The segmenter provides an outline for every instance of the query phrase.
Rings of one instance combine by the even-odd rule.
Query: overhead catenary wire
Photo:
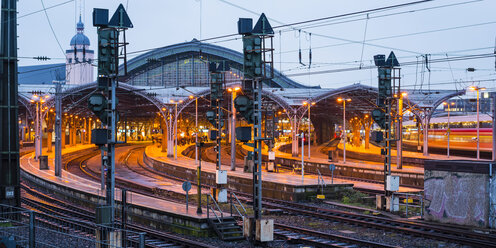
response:
[[[367,15],[365,16],[367,16],[365,24],[363,39],[361,52],[360,63],[360,69],[362,66],[363,56],[365,45],[367,30],[369,18],[369,14],[367,12]]]
[[[435,1],[433,0],[421,0],[423,1],[418,1],[405,3],[396,5],[393,5],[377,8],[365,10],[332,16],[297,22],[293,23],[285,24],[278,26],[274,26],[273,29],[278,29],[284,27],[299,25],[301,24],[314,22],[322,20],[327,20],[339,18],[347,16],[351,16],[355,15],[362,14],[369,12],[391,9],[413,5],[428,2]],[[232,33],[234,34],[229,34],[212,37],[199,40],[200,42],[204,42],[221,39],[234,37],[240,35],[236,33]],[[159,46],[161,47],[150,48],[129,52],[127,54],[133,54],[146,52],[166,47],[164,46]],[[249,9],[245,11],[251,12]],[[274,20],[269,18],[269,20],[275,21]],[[227,0],[226,3],[230,3]]]
[[[47,19],[49,26],[56,41],[63,55],[65,56],[65,53],[63,48],[62,47],[60,42],[52,25],[49,17],[43,0],[40,0],[43,8],[43,10]]]
[[[444,58],[431,60],[429,63],[433,63],[446,62],[447,60],[452,61],[467,60],[474,59],[478,59],[492,57],[495,55],[492,53],[488,53],[490,54],[485,53],[487,54],[478,54],[462,56],[452,57],[448,59]],[[334,69],[330,70],[316,71],[312,72],[313,75],[320,74],[334,73],[341,72],[354,71],[362,69],[371,69],[378,68],[375,66],[369,66],[365,67],[361,67],[363,68],[356,67],[348,68]],[[308,74],[306,73],[296,73],[292,74],[286,74],[287,77],[305,76]],[[400,65],[402,66],[406,66],[415,65],[419,62],[415,61],[411,61],[409,62],[405,62]]]

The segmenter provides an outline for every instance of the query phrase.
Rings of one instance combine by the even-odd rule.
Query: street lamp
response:
[[[36,109],[35,124],[35,160],[39,160],[39,156],[42,156],[42,144],[41,139],[42,135],[41,133],[42,109],[42,105],[45,101],[44,97],[46,99],[50,96],[44,96],[46,97],[36,95],[35,93],[30,101],[30,102],[34,104],[35,104]]]
[[[450,109],[450,105],[454,105],[456,103],[452,102],[450,103],[444,102],[443,101],[443,105],[447,106],[448,112],[448,119],[447,136],[447,156],[449,159],[450,153],[450,131],[451,133],[450,126],[450,114],[451,110]]]
[[[177,138],[177,118],[178,120],[177,111],[177,106],[178,104],[183,102],[183,100],[176,101],[172,100],[169,101],[173,104],[175,104],[174,127],[174,144],[175,148],[174,153],[174,160],[177,160],[177,143],[178,145]]]
[[[480,92],[481,90],[485,90],[487,88],[475,86],[470,86],[469,89],[473,91],[476,91],[477,101],[477,127],[477,139],[476,137],[477,145],[477,160],[481,159],[480,158],[480,146],[479,129],[480,125],[479,118],[479,112],[480,108],[479,99]]]
[[[242,89],[238,86],[234,86],[236,87],[226,89],[231,93],[231,112],[232,116],[231,123],[230,131],[231,145],[231,171],[235,171],[236,167],[235,162],[235,143],[236,145],[235,136],[236,116],[236,111],[234,103],[234,99],[236,98],[236,92],[241,90]]]
[[[346,107],[346,102],[351,102],[351,98],[338,98],[337,101],[341,103],[342,101],[343,105],[343,127],[342,131],[343,143],[343,163],[346,163],[346,117],[345,113]]]
[[[199,133],[198,126],[198,97],[196,97],[192,95],[190,95],[189,98],[192,99],[194,98],[195,100],[195,143],[198,143],[198,131]],[[198,146],[195,146],[195,164],[198,164]]]
[[[317,103],[313,102],[309,103],[310,102],[305,101],[304,100],[303,105],[308,107],[308,157],[310,160],[311,154],[311,150],[310,152],[311,144],[310,142],[311,138],[311,122],[310,107],[315,105]]]

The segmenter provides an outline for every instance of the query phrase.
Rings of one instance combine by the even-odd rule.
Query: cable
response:
[[[300,25],[302,24],[320,21],[339,18],[342,17],[350,16],[368,13],[369,12],[373,12],[383,10],[396,8],[419,4],[434,1],[432,0],[424,0],[420,1],[410,2],[407,3],[377,8],[366,10],[354,12],[343,14],[327,17],[314,19],[305,21],[297,22],[289,24],[286,24],[278,26],[272,27],[275,28],[280,28],[284,27]]]
[[[71,2],[73,2],[76,0],[71,0],[50,6],[46,8],[42,9],[32,12],[29,13],[21,16],[19,16],[16,18],[17,20],[21,18],[29,16],[43,11],[46,10],[61,6]],[[13,19],[10,19],[6,21],[9,21]],[[5,22],[1,22],[2,24]]]
[[[365,44],[366,38],[367,29],[368,25],[369,15],[367,12],[367,19],[366,19],[364,32],[362,46],[360,62],[360,69],[362,66],[363,56]]]
[[[482,58],[493,57],[494,56],[493,52],[488,54],[481,54],[462,56],[456,57],[452,57],[448,59],[435,59],[428,62],[430,63],[434,63],[450,61],[466,60],[473,59],[478,59]],[[313,72],[311,73],[315,75],[318,74],[323,74],[341,72],[360,70],[357,66],[352,68],[347,68],[328,70]],[[287,74],[286,77],[304,76],[308,74],[309,73],[297,73],[293,74]],[[408,62],[402,63],[402,66],[416,65],[419,62],[415,61],[410,61],[412,62]],[[377,67],[375,66],[369,66],[365,67],[362,67],[361,69],[373,69]]]
[[[53,35],[56,40],[59,47],[63,55],[65,56],[65,54],[64,49],[63,49],[59,40],[54,30],[49,17],[47,11],[46,7],[45,9],[44,1],[42,0],[40,0],[46,17],[51,30]]]
[[[418,32],[403,34],[391,36],[382,37],[366,40],[366,42],[384,40],[388,39],[399,38],[418,35],[432,33],[447,31],[455,30],[458,29],[469,28],[479,26],[487,25],[496,24],[496,21],[492,21],[490,22],[486,22],[467,25],[451,27],[433,30],[430,30]],[[314,49],[319,49],[333,47],[351,44],[354,44],[350,42],[345,42],[347,43],[341,43],[329,45],[322,46],[318,47],[314,47]],[[296,50],[292,50],[288,51],[283,52],[285,53],[290,53],[298,51]],[[434,52],[433,55],[435,54]]]
[[[367,13],[368,12],[372,12],[390,9],[402,7],[433,1],[434,0],[423,0],[421,1],[411,2],[402,4],[394,5],[372,9],[355,12],[344,14],[315,19],[287,24],[282,25],[273,27],[273,29],[278,29],[284,27],[292,26],[301,24],[314,22],[318,21],[325,20],[335,19],[343,17],[350,16]],[[230,34],[213,37],[199,40],[200,42],[204,42],[208,41],[215,40],[237,36],[240,34]],[[139,50],[131,52],[128,52],[128,55],[131,54],[147,52],[166,47],[167,46],[162,46],[158,47]],[[231,3],[225,2],[233,6],[236,6]],[[251,13],[251,10],[245,10]],[[269,19],[277,22],[279,22],[275,20]],[[223,0],[218,0],[223,2]],[[390,49],[392,48],[387,48]]]
[[[484,0],[471,0],[473,1],[468,1],[457,3],[443,5],[437,6],[418,9],[410,10],[387,14],[370,17],[370,19],[373,19],[386,17],[403,14],[409,14],[417,12],[436,9],[441,8],[450,7],[478,2],[482,1]],[[303,29],[306,28],[316,28],[324,26],[334,25],[364,20],[367,18],[358,18],[356,19],[341,21],[336,22],[336,20],[332,20],[327,22],[314,24],[309,25],[301,27],[299,27]],[[386,11],[385,9],[381,12]],[[374,12],[378,12],[380,11],[376,11]],[[287,30],[291,30],[293,29],[289,29]]]

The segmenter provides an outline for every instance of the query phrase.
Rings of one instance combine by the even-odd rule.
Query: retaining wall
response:
[[[277,199],[289,201],[304,201],[316,196],[320,185],[290,185],[277,182],[263,181],[262,184],[262,196]],[[188,167],[162,161],[156,159],[148,156],[145,151],[144,156],[144,161],[153,167],[154,169],[170,175],[191,181],[196,181],[197,179],[196,173],[197,171],[196,167]],[[252,194],[253,188],[251,178],[228,176],[228,183],[226,187],[231,190],[245,193]],[[351,189],[354,184],[338,184],[330,185],[328,184],[324,192],[327,197],[331,197],[339,191],[345,189]],[[215,173],[202,171],[202,183],[209,185],[215,185]]]
[[[427,220],[437,221],[443,223],[448,223],[480,227],[489,227],[494,228],[496,224],[496,183],[495,172],[496,166],[492,165],[492,170],[489,162],[463,161],[459,160],[453,161],[432,160],[425,163],[425,181],[424,185],[425,191],[425,211],[424,218]]]

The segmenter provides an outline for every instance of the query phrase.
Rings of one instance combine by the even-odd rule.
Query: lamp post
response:
[[[234,99],[236,98],[236,92],[242,89],[238,86],[237,86],[233,88],[227,88],[228,92],[231,92],[231,112],[232,116],[231,123],[230,131],[231,145],[231,171],[235,171],[236,167],[235,162],[235,146],[236,142],[235,135],[236,115],[236,111],[234,103]]]
[[[477,123],[476,127],[477,131],[477,136],[476,140],[477,144],[477,160],[481,159],[480,158],[480,139],[479,130],[480,126],[479,115],[480,108],[479,99],[480,92],[481,90],[485,90],[487,88],[475,86],[471,86],[470,88],[472,91],[476,91],[477,101],[477,107]]]
[[[443,105],[447,106],[448,112],[448,119],[447,136],[447,156],[449,159],[450,155],[450,131],[451,133],[450,126],[450,105],[454,105],[454,102],[449,103],[445,102],[443,102]]]
[[[34,94],[30,102],[35,104],[36,109],[35,124],[35,160],[39,160],[39,156],[42,156],[42,144],[41,140],[42,136],[41,132],[42,130],[41,124],[42,118],[42,108],[41,110],[42,105],[45,101],[45,100],[43,96],[39,96],[35,94]],[[48,99],[48,95],[44,97]]]
[[[177,144],[178,146],[177,137],[177,118],[178,120],[177,112],[177,108],[178,104],[183,102],[183,100],[176,101],[172,100],[169,101],[174,104],[175,104],[174,124],[174,156],[174,160],[177,160]]]
[[[402,130],[403,124],[403,106],[404,98],[408,97],[408,92],[401,92],[398,99],[397,104],[397,112],[398,116],[396,124],[396,133],[397,139],[396,143],[397,149],[397,169],[402,169],[403,163],[402,149],[403,143],[403,134]]]
[[[195,100],[195,143],[198,143],[198,131],[199,133],[198,124],[198,97],[196,97],[192,95],[190,95],[189,98],[192,99],[194,98]],[[198,164],[198,146],[195,146],[195,164]]]
[[[343,127],[342,131],[343,143],[343,163],[346,163],[346,113],[346,102],[351,102],[351,98],[338,98],[337,101],[343,103]]]
[[[311,121],[310,108],[316,104],[315,102],[311,102],[311,103],[305,101],[304,103],[303,101],[303,105],[308,107],[308,156],[309,160],[311,156],[311,150],[310,152],[311,144]]]

